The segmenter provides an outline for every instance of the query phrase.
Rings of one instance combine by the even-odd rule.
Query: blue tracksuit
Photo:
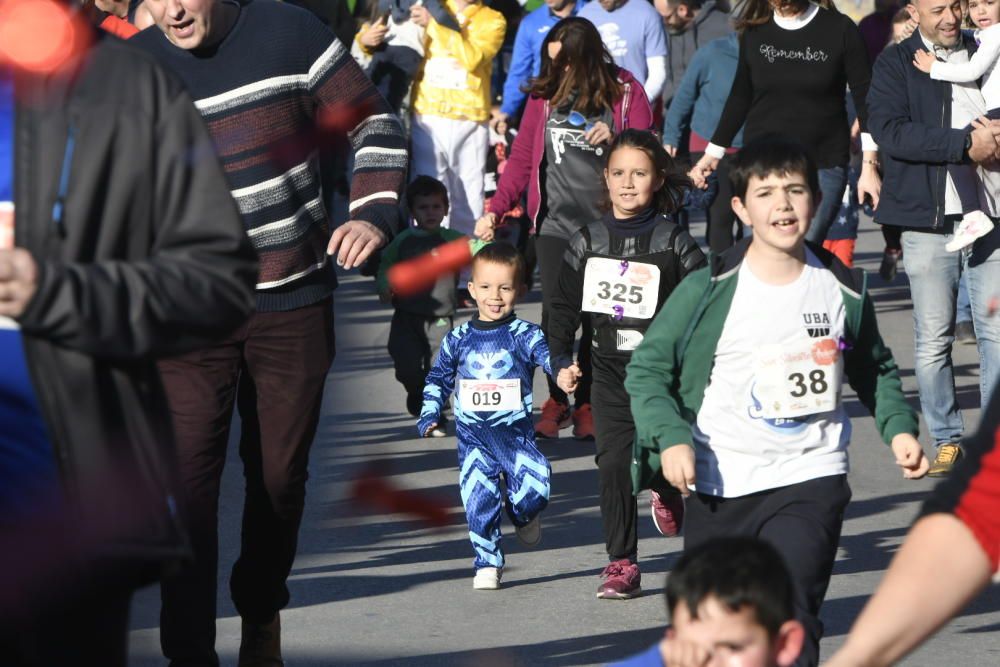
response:
[[[461,495],[469,526],[469,535],[476,554],[474,568],[491,567],[502,568],[504,563],[500,529],[501,505],[505,505],[509,517],[515,525],[525,525],[546,507],[549,498],[551,469],[547,460],[536,447],[532,417],[532,380],[535,367],[540,366],[551,376],[549,349],[540,327],[512,316],[497,322],[484,322],[476,318],[452,330],[442,343],[436,363],[427,375],[423,405],[418,425],[421,435],[433,424],[440,422],[442,409],[457,385],[459,389],[454,402],[454,414],[457,430]],[[501,395],[491,391],[491,381],[518,381],[519,391],[515,408],[499,410],[482,407]],[[507,499],[501,500],[500,475],[505,478]],[[468,391],[462,391],[462,380],[467,380]],[[472,391],[473,382],[477,385],[477,392]]]
[[[504,86],[502,100],[501,111],[510,116],[516,116],[521,110],[528,95],[520,89],[531,77],[539,75],[541,62],[541,48],[548,31],[561,19],[553,13],[548,6],[542,6],[526,15],[520,22],[516,35],[508,73]],[[586,4],[585,0],[577,0],[571,15],[575,16],[582,7]]]

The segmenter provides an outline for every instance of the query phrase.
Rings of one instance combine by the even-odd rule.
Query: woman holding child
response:
[[[584,19],[570,17],[554,25],[543,43],[541,73],[529,83],[529,97],[512,153],[486,213],[476,224],[476,235],[489,241],[504,212],[514,208],[527,190],[528,211],[535,235],[543,303],[542,327],[547,333],[549,312],[563,257],[573,233],[602,217],[598,205],[603,189],[603,172],[607,147],[613,137],[629,128],[645,130],[652,128],[652,109],[640,83],[627,71],[616,66],[594,25]],[[585,379],[576,392],[576,409],[572,416],[575,438],[593,438],[593,425],[590,406],[590,327],[584,324],[578,359]],[[535,427],[538,437],[556,438],[571,418],[567,394],[549,380],[550,397],[542,407],[542,415]]]
[[[867,132],[867,94],[872,73],[862,36],[851,19],[837,11],[829,0],[745,0],[735,22],[740,33],[739,59],[734,84],[712,140],[690,174],[696,186],[705,188],[705,178],[715,170],[740,128],[744,126],[744,142],[775,132],[794,139],[809,148],[818,167],[822,195],[806,239],[821,244],[837,214],[847,183],[847,167],[849,160],[850,130],[846,115],[846,92],[848,85],[861,124],[863,157],[858,189],[859,202],[869,195],[876,206],[882,182],[878,174],[877,147]]]

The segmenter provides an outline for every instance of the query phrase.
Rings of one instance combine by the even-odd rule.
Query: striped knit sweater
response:
[[[370,222],[391,237],[407,160],[404,135],[399,121],[338,39],[310,12],[271,0],[241,0],[239,17],[227,37],[207,51],[186,51],[172,44],[157,27],[148,28],[131,40],[152,53],[182,78],[207,124],[250,237],[261,259],[256,302],[259,311],[291,310],[323,299],[335,286],[335,276],[325,253],[331,231],[320,188],[318,149],[347,148],[342,136],[346,132],[355,156],[349,208],[350,218]],[[317,132],[319,116],[342,131]],[[349,119],[363,109],[360,123]]]

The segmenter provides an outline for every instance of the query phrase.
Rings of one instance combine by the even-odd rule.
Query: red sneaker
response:
[[[594,440],[593,419],[591,405],[587,403],[577,407],[572,416],[573,428],[573,437],[578,440]]]
[[[678,535],[682,528],[685,509],[682,495],[676,494],[660,494],[655,491],[650,491],[650,500],[651,515],[655,526],[662,536],[671,537]]]
[[[571,416],[569,406],[566,404],[557,402],[555,399],[550,398],[542,405],[540,418],[535,427],[535,433],[537,437],[554,439],[559,437],[559,431],[563,428],[567,427],[571,422]]]
[[[626,559],[611,562],[602,572],[601,577],[606,579],[598,589],[596,598],[601,599],[608,599],[621,600],[630,599],[641,595],[641,575],[638,565]]]

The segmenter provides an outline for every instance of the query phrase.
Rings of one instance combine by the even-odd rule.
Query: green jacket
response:
[[[679,444],[692,444],[692,429],[713,368],[716,348],[736,290],[738,273],[751,239],[746,239],[721,255],[711,255],[709,266],[691,274],[676,288],[652,323],[643,341],[635,351],[627,368],[626,388],[631,398],[631,406],[637,433],[633,452],[632,475],[635,493],[648,487],[650,480],[660,473],[660,452]],[[844,354],[845,376],[861,401],[875,417],[877,427],[886,444],[899,433],[918,434],[917,416],[905,400],[896,364],[880,335],[873,305],[867,293],[866,273],[859,269],[848,269],[830,253],[820,247],[809,244],[809,248],[840,282],[845,308],[845,327],[848,338]]]

